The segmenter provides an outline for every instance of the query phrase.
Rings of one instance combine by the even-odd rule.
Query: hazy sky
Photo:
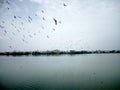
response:
[[[99,50],[97,49],[105,50],[109,50],[113,49],[120,50],[120,0],[7,0],[0,0],[0,51],[14,51],[12,50],[20,51],[29,50],[27,51],[36,50],[54,50],[52,49],[69,50],[73,49],[76,50]],[[53,19],[54,17],[57,21],[57,25],[56,26]]]

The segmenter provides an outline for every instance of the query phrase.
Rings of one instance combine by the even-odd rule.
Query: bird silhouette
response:
[[[64,2],[63,5],[63,6],[67,6]]]
[[[43,12],[45,11],[41,10],[42,13],[45,13]]]
[[[28,17],[32,22],[32,19],[29,15]]]
[[[6,32],[8,31],[4,30],[5,33],[8,33]]]
[[[13,17],[16,19],[16,16]]]
[[[45,20],[44,16],[42,19]]]
[[[32,21],[28,20],[29,23],[32,23],[30,22]]]
[[[49,38],[48,34],[47,37],[48,38]]]
[[[52,28],[53,31],[55,31],[55,28]]]
[[[9,6],[10,3],[7,1],[6,2]]]
[[[31,23],[32,19],[29,15],[28,18],[28,22]]]
[[[57,21],[54,17],[53,19],[55,23],[55,25],[57,25]]]

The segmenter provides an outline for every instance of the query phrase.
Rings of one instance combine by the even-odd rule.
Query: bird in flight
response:
[[[49,38],[48,34],[47,37],[48,38]]]
[[[41,12],[44,13],[43,9]]]
[[[8,33],[6,32],[8,31],[4,30],[5,33]]]
[[[9,6],[10,3],[7,1],[6,2]]]
[[[42,19],[45,20],[44,16]]]
[[[16,19],[16,16],[13,17]]]
[[[32,22],[32,19],[29,15],[28,17]]]
[[[57,25],[57,21],[54,17],[53,19],[55,23],[55,25]]]
[[[64,2],[63,5],[63,6],[67,6]]]

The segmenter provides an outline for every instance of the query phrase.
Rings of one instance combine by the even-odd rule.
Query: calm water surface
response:
[[[8,57],[4,56],[0,56],[0,90],[120,90],[120,54],[93,54],[89,55],[79,55],[71,56],[67,55],[59,56],[35,56],[37,57],[32,56],[12,57],[13,56]]]

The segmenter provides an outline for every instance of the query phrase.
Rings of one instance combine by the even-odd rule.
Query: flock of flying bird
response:
[[[15,20],[19,19],[23,19],[21,18],[23,17],[19,16],[14,15],[12,20],[13,21],[10,23],[12,27],[13,27],[18,31],[16,32],[20,32],[25,29],[22,27],[24,26],[24,22],[20,22],[22,26],[21,28],[20,26],[18,30],[18,27],[13,23],[12,22],[14,22]],[[5,37],[7,33],[8,33],[6,29],[5,28],[4,24],[7,23],[5,21],[1,20],[0,29],[1,30],[3,30]],[[1,2],[0,3],[2,4],[6,4],[9,6],[7,7],[6,8],[9,12],[10,8],[9,5],[11,4],[10,1],[3,1]],[[27,16],[27,21],[28,23],[32,23],[33,18],[31,16]],[[54,24],[57,25],[59,24],[57,23],[61,24],[61,21],[59,21],[55,18],[53,18]],[[26,36],[24,35],[22,35],[23,39],[21,39],[23,42],[28,43],[25,39]],[[35,36],[37,34],[35,33],[34,32],[32,36],[31,34],[27,35],[31,38],[33,38],[33,35]],[[45,13],[44,10],[41,10],[41,13],[44,14]],[[65,8],[67,6],[64,2],[63,5]],[[44,22],[46,20],[43,16],[42,19]],[[55,31],[55,28],[52,28],[53,31]],[[13,35],[17,35],[13,32],[12,33]],[[10,46],[7,47],[12,48],[11,44]],[[41,26],[42,29],[45,29],[43,28],[45,27]],[[48,34],[46,37],[49,38]],[[37,16],[37,14],[34,15]],[[30,33],[29,30],[28,33]],[[40,33],[40,31],[37,32]],[[11,38],[10,38],[11,40],[13,39]]]

